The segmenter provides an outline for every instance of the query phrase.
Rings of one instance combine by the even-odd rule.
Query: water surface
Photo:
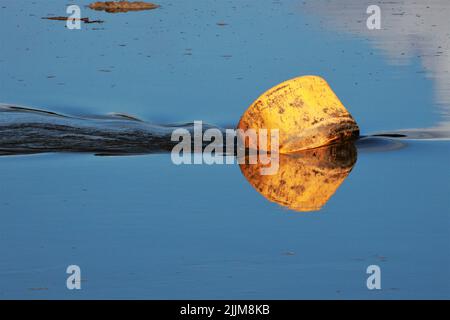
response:
[[[316,212],[295,212],[266,199],[251,186],[236,165],[173,165],[169,154],[116,157],[58,153],[1,157],[0,210],[2,221],[0,228],[0,298],[188,298],[192,299],[239,298],[362,298],[367,299],[450,298],[449,140],[381,139],[377,142],[357,144],[358,154],[354,167],[326,204]],[[81,30],[67,31],[63,22],[42,20],[45,15],[65,15],[65,6],[59,1],[32,2],[6,0],[0,1],[0,101],[67,114],[93,116],[119,111],[156,123],[201,121],[232,127],[255,98],[273,85],[299,75],[316,74],[325,78],[357,121],[364,135],[410,129],[446,131],[448,120],[448,26],[449,6],[444,2],[431,2],[428,9],[409,1],[379,4],[386,14],[386,28],[372,33],[364,29],[365,3],[349,1],[344,6],[313,1],[159,1],[161,9],[115,15],[83,9],[83,16],[106,21],[102,24],[83,25]],[[72,263],[82,267],[82,290],[72,292],[66,288],[66,267]],[[368,290],[366,268],[374,263],[382,269],[382,290]],[[89,1],[75,1],[82,6]]]

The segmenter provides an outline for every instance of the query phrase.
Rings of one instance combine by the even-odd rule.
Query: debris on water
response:
[[[109,13],[113,13],[133,11],[150,10],[155,9],[160,7],[159,5],[152,3],[140,1],[133,2],[125,1],[109,1],[103,2],[99,1],[93,3],[88,6],[91,9],[101,11],[105,11]]]
[[[81,21],[85,23],[102,23],[105,21],[101,20],[91,20],[87,17],[83,18],[75,18],[60,16],[56,17],[42,17],[42,19],[52,20],[61,21],[65,21],[69,20],[74,21]]]
[[[286,81],[270,89],[260,96],[247,110],[241,118],[237,128],[244,130],[250,129],[257,130],[262,128],[269,129],[276,128],[279,132],[279,151],[284,154],[297,152],[303,150],[312,149],[327,145],[354,139],[359,136],[359,128],[355,121],[323,78],[316,76],[303,76]],[[245,143],[248,148],[260,149],[258,142],[245,139]],[[271,147],[270,142],[263,146],[268,151]]]

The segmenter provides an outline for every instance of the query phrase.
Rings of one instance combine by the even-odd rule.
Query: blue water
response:
[[[328,298],[400,299],[407,298],[450,298],[450,261],[449,172],[450,145],[448,141],[407,141],[404,148],[386,152],[360,150],[355,168],[320,212],[303,213],[290,211],[266,200],[243,177],[237,165],[173,165],[169,154],[116,157],[99,157],[75,154],[53,154],[1,157],[0,208],[0,298],[157,298],[168,299],[265,298],[269,299]],[[158,1],[163,6],[158,10],[113,15],[84,9],[82,15],[105,20],[104,24],[82,25],[82,30],[66,30],[63,22],[39,19],[50,14],[65,15],[65,4],[59,1],[2,1],[0,5],[0,101],[66,113],[99,115],[114,111],[127,113],[155,122],[176,122],[200,120],[221,125],[235,124],[248,105],[262,92],[281,81],[304,74],[318,74],[325,78],[357,121],[364,134],[386,130],[432,127],[442,122],[442,105],[435,100],[435,82],[424,74],[420,58],[414,58],[406,64],[392,65],[384,53],[365,38],[323,27],[320,17],[302,9],[300,2],[248,1]],[[82,269],[82,290],[66,289],[66,267],[73,263]],[[366,268],[374,263],[382,269],[382,290],[368,290]],[[75,1],[82,6],[90,1]]]

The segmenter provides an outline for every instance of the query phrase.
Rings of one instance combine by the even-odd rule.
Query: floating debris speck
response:
[[[159,7],[159,5],[147,2],[139,1],[134,2],[124,1],[113,1],[99,2],[101,1],[92,3],[88,6],[90,9],[109,12],[109,13],[113,13],[133,11],[150,10],[155,9]]]
[[[81,21],[85,23],[102,23],[105,21],[99,20],[91,20],[88,18],[75,18],[60,16],[56,17],[42,17],[42,19],[52,20],[59,21],[65,21],[70,20],[77,21]]]

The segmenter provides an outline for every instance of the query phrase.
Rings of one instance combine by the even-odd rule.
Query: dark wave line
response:
[[[0,155],[12,155],[57,152],[67,152],[90,153],[98,155],[125,155],[170,152],[179,141],[171,141],[172,131],[178,128],[184,128],[194,135],[194,123],[188,123],[164,125],[149,123],[135,117],[124,114],[112,114],[104,116],[92,116],[86,117],[66,115],[49,111],[18,106],[0,104]],[[384,151],[394,150],[405,147],[407,139],[433,140],[450,139],[449,131],[430,129],[416,130],[414,129],[380,133],[367,136],[361,136],[356,143],[359,150]],[[203,123],[202,127],[203,132],[211,127],[219,129],[224,133],[224,129]],[[203,147],[210,143],[204,142]]]
[[[188,123],[168,125],[160,125],[148,123],[128,115],[119,114],[97,117],[75,117],[42,110],[6,105],[0,105],[0,155],[29,154],[51,152],[77,152],[92,153],[100,155],[123,155],[157,153],[170,151],[178,142],[171,141],[171,133],[178,128],[183,128],[193,134],[193,123]],[[203,131],[214,126],[203,124]]]

